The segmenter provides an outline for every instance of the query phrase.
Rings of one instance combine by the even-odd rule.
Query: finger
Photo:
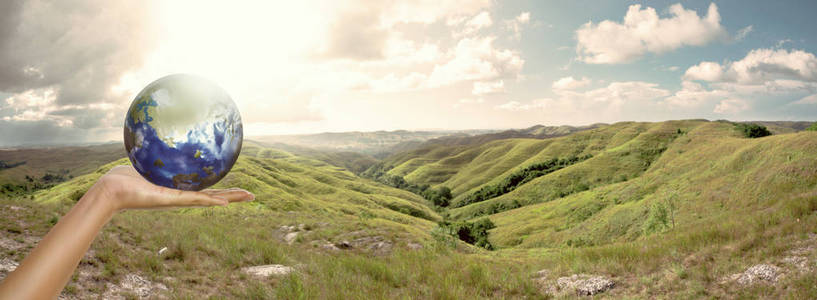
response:
[[[211,196],[222,198],[230,202],[237,202],[250,201],[254,199],[254,195],[246,190],[225,190],[218,193],[211,194]]]
[[[212,189],[202,190],[201,192],[205,193],[212,196],[216,196],[227,199],[230,202],[253,201],[255,197],[252,193],[243,189],[237,188],[231,188],[227,189]]]
[[[233,191],[246,191],[246,190],[239,188],[231,187],[233,188],[221,189],[206,189],[199,191],[205,193],[212,195]]]
[[[171,196],[165,198],[165,206],[223,206],[229,203],[225,198],[200,192],[174,190]]]

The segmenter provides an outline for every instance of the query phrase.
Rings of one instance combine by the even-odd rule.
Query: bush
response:
[[[438,224],[439,231],[447,232],[461,240],[467,243],[490,250],[494,249],[492,245],[488,240],[488,230],[495,228],[495,224],[488,218],[484,218],[472,223],[465,221],[459,221],[455,223],[450,223],[443,221]]]
[[[452,199],[451,189],[447,187],[442,187],[438,189],[425,189],[422,193],[423,197],[431,202],[436,206],[443,207],[447,207]]]
[[[808,131],[817,131],[817,122],[816,122],[811,125],[811,126],[806,129]]]
[[[386,173],[393,167],[383,165],[382,163],[378,163],[362,173],[361,174],[362,177],[368,178],[392,187],[409,191],[413,193],[421,195],[428,187],[428,185],[418,185],[407,182],[403,177]]]
[[[576,163],[593,157],[590,155],[579,157],[574,156],[566,159],[551,159],[547,161],[530,165],[510,175],[496,185],[488,185],[484,186],[475,192],[465,197],[461,202],[457,203],[456,207],[461,207],[470,204],[480,202],[511,192],[519,186],[534,179],[548,174]]]
[[[745,124],[743,123],[739,123],[735,125],[737,130],[741,131],[746,138],[757,138],[772,135],[772,133],[764,126],[752,123]]]

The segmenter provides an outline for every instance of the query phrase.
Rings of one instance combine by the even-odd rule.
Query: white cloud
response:
[[[787,43],[791,43],[794,42],[790,39],[782,39],[777,42],[775,47],[778,48],[780,48]]]
[[[744,39],[747,35],[753,31],[753,26],[751,25],[748,26],[743,28],[738,31],[735,36],[734,39],[739,41]]]
[[[346,4],[342,6],[372,7],[376,7],[383,3],[389,3],[383,10],[381,21],[384,25],[390,26],[399,23],[417,23],[430,24],[440,20],[449,19],[449,20],[475,13],[492,5],[492,0],[425,0],[388,2],[376,0],[368,0],[353,4]]]
[[[694,10],[685,10],[681,4],[670,5],[669,10],[672,16],[668,18],[660,18],[655,10],[649,6],[642,10],[641,5],[630,5],[622,23],[606,20],[596,24],[589,22],[581,26],[576,32],[578,58],[586,63],[599,64],[611,64],[628,62],[636,59],[648,52],[655,53],[661,53],[669,51],[685,46],[702,46],[712,41],[726,36],[726,32],[720,23],[721,19],[716,5],[712,3],[709,7],[706,15],[700,18]]]
[[[799,100],[792,103],[793,104],[802,104],[806,105],[811,104],[817,104],[817,94],[813,94],[802,98]]]
[[[374,92],[386,93],[391,92],[398,92],[414,90],[421,87],[427,78],[427,75],[421,73],[413,72],[401,77],[392,73],[389,74],[381,78],[367,78],[365,82],[369,84],[362,90],[368,90]]]
[[[682,88],[669,97],[665,101],[671,105],[681,107],[696,107],[711,100],[724,98],[728,96],[730,92],[723,90],[709,90],[705,88],[699,83],[692,81],[682,81]]]
[[[546,108],[546,102],[550,99],[542,99],[540,100],[534,100],[527,104],[523,104],[517,101],[510,101],[506,103],[496,106],[497,109],[519,112],[517,111],[525,111]]]
[[[573,90],[584,87],[590,84],[591,80],[585,77],[578,80],[571,76],[563,77],[558,80],[553,82],[552,87],[555,90]]]
[[[603,113],[608,114],[619,111],[621,107],[628,105],[636,107],[655,104],[659,100],[670,95],[669,91],[659,88],[657,84],[653,83],[637,81],[613,82],[605,87],[581,92],[569,90],[554,90],[558,97],[554,99],[548,98],[534,100],[529,103],[523,103],[516,101],[511,101],[495,107],[499,109],[513,111],[524,111],[547,108],[561,114],[585,114]]]
[[[805,104],[817,102],[817,98],[803,97],[803,94],[813,94],[817,87],[817,58],[814,54],[799,50],[771,49],[756,49],[751,51],[743,58],[737,61],[720,64],[713,62],[702,62],[687,69],[683,77],[682,88],[666,99],[666,103],[676,107],[714,107],[713,112],[720,114],[737,114],[751,109],[763,101],[788,101],[792,104]]]
[[[735,114],[749,109],[749,105],[746,100],[735,98],[728,99],[722,100],[719,104],[715,106],[713,112],[721,114]]]
[[[521,30],[523,25],[530,23],[530,16],[531,16],[530,12],[523,12],[511,20],[505,20],[506,27],[512,32],[512,37],[517,40],[521,39]]]
[[[477,81],[473,83],[472,95],[481,95],[501,93],[505,91],[504,86],[504,80],[498,80],[500,81],[486,82]]]
[[[732,80],[742,83],[756,83],[778,78],[789,78],[808,81],[817,81],[817,58],[814,54],[799,50],[790,51],[783,49],[757,49],[752,51],[743,59],[730,64],[729,72]]]
[[[475,104],[479,104],[484,103],[484,99],[482,98],[461,98],[452,106],[455,108],[463,107],[463,106]]]
[[[434,68],[427,83],[429,87],[436,87],[453,84],[458,82],[476,80],[483,81],[517,77],[524,63],[518,52],[507,49],[498,49],[494,47],[494,37],[466,38],[459,41],[455,47],[448,54],[449,60],[441,64],[437,64]]]
[[[599,102],[605,102],[617,105],[632,101],[643,101],[659,99],[671,95],[669,91],[659,88],[658,84],[639,81],[631,81],[627,82],[611,82],[608,86],[584,92],[578,92],[566,90],[556,91],[561,97],[576,100]]]
[[[720,64],[713,62],[702,62],[697,65],[693,66],[688,69],[684,75],[684,79],[689,80],[719,81],[723,75],[723,68]]]
[[[466,22],[465,22],[463,30],[461,35],[469,35],[475,33],[484,28],[487,28],[493,25],[493,21],[490,15],[487,11],[483,11],[472,18]]]
[[[802,50],[770,49],[756,49],[749,52],[743,59],[733,62],[728,62],[723,65],[712,62],[703,62],[688,69],[685,75],[686,79],[716,82],[733,82],[745,84],[762,84],[769,81],[780,79],[789,79],[805,81],[817,81],[817,57],[813,54]]]

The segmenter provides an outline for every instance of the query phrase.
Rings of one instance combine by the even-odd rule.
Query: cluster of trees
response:
[[[450,188],[446,187],[441,187],[438,189],[434,189],[428,188],[423,191],[421,195],[436,206],[442,207],[446,207],[450,204],[450,200],[453,198]]]
[[[49,188],[59,183],[73,178],[73,176],[69,174],[69,170],[63,169],[56,172],[47,172],[42,177],[37,177],[26,175],[25,178],[26,182],[22,184],[17,184],[7,183],[0,186],[0,194],[12,196],[22,195],[39,190]],[[20,165],[26,162],[14,164],[16,165]]]
[[[764,126],[758,124],[752,123],[737,123],[735,125],[737,130],[743,133],[746,138],[756,138],[768,136],[773,134]]]
[[[4,161],[0,160],[0,170],[13,168],[17,166],[22,165],[26,163],[26,161],[22,161],[14,163]]]
[[[436,206],[443,207],[447,207],[452,199],[451,189],[447,187],[441,187],[437,189],[431,189],[429,185],[419,185],[407,182],[403,177],[386,173],[392,167],[387,167],[382,164],[378,164],[373,166],[361,174],[363,176],[384,184],[400,189],[406,190],[422,196]]]
[[[523,184],[528,182],[536,178],[553,172],[581,161],[593,157],[589,154],[581,157],[575,156],[563,159],[551,159],[547,161],[530,165],[510,175],[496,185],[487,185],[467,196],[461,202],[457,203],[456,207],[461,207],[470,204],[484,201],[507,193],[512,191]]]
[[[459,221],[452,223],[445,221],[438,223],[439,228],[443,229],[443,231],[467,243],[490,250],[495,249],[488,240],[488,230],[495,228],[495,224],[487,217],[471,223],[466,221]]]
[[[395,188],[407,190],[416,194],[423,195],[421,194],[430,187],[427,185],[418,185],[407,182],[403,177],[387,173],[393,167],[388,167],[381,163],[379,163],[374,165],[362,173],[361,176],[368,178]]]

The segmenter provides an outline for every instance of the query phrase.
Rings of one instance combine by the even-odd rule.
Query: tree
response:
[[[446,187],[441,187],[438,189],[432,189],[428,188],[422,192],[422,196],[426,199],[433,203],[435,206],[446,207],[449,205],[452,196],[450,188]]]
[[[675,215],[677,208],[678,194],[676,190],[673,190],[665,193],[664,198],[665,205],[668,211],[669,217],[671,224],[671,228],[675,229],[674,228],[676,223],[675,220]]]
[[[737,129],[742,132],[745,137],[750,138],[757,138],[772,135],[772,133],[764,126],[753,123],[739,123],[735,125]]]
[[[806,129],[808,131],[817,131],[817,122],[816,122],[811,125],[811,126]]]

